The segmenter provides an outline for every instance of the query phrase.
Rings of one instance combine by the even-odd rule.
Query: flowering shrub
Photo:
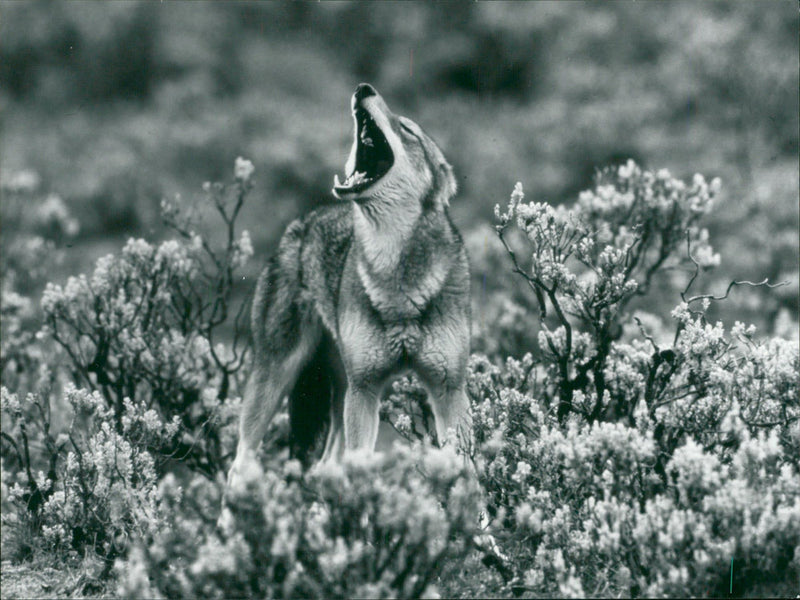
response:
[[[3,525],[14,539],[16,552],[24,554],[37,548],[53,552],[91,549],[106,560],[108,573],[114,558],[124,553],[130,537],[153,531],[161,524],[153,456],[146,449],[149,439],[174,437],[178,430],[178,421],[165,426],[152,411],[145,412],[129,402],[121,433],[115,430],[112,410],[107,408],[100,394],[68,386],[65,395],[71,409],[72,422],[66,432],[54,434],[49,419],[49,405],[39,396],[31,394],[22,400],[2,387],[3,439],[12,449],[19,469],[11,482],[5,482]],[[47,473],[41,470],[34,472],[30,458],[33,438],[46,446],[43,454],[48,460]],[[29,432],[25,420],[42,427],[42,432]]]
[[[653,440],[623,425],[600,424],[581,432],[547,435],[552,469],[564,478],[559,486],[534,474],[518,478],[528,484],[525,500],[516,505],[516,534],[531,546],[532,565],[525,573],[525,584],[540,591],[573,590],[573,595],[603,595],[608,592],[634,596],[719,595],[729,592],[729,564],[734,560],[734,583],[740,592],[760,583],[791,582],[800,568],[797,558],[800,524],[800,489],[797,471],[777,461],[781,453],[777,440],[764,435],[744,442],[728,466],[690,439],[676,450],[666,469],[674,483],[655,495],[642,493],[648,475],[641,475],[653,461]],[[584,498],[575,497],[575,483],[580,482]],[[761,458],[775,465],[765,471]],[[581,469],[578,465],[587,460],[591,466]]]
[[[264,478],[251,481],[248,490],[229,501],[235,518],[231,531],[219,532],[212,526],[220,499],[220,489],[207,481],[195,480],[184,495],[171,478],[162,482],[162,492],[170,508],[170,523],[153,536],[149,544],[140,546],[119,569],[122,574],[119,593],[127,597],[189,596],[194,597],[417,597],[434,593],[433,584],[445,561],[463,555],[470,546],[480,508],[480,494],[464,470],[463,460],[452,451],[415,448],[397,448],[392,454],[351,456],[341,465],[327,464],[304,476],[299,463],[293,460],[268,470]]]
[[[707,430],[705,447],[698,444],[699,418],[673,422],[672,435],[680,439],[668,458],[656,435],[662,425],[651,420],[646,410],[636,412],[634,424],[589,422],[571,417],[565,430],[542,403],[533,360],[529,355],[521,361],[510,359],[502,369],[477,356],[470,362],[470,393],[481,400],[473,406],[480,472],[497,519],[495,534],[518,568],[525,588],[536,593],[579,596],[632,595],[721,595],[728,592],[730,560],[734,560],[734,584],[739,591],[773,590],[771,594],[788,592],[800,569],[800,473],[797,467],[798,401],[782,405],[789,416],[784,427],[748,425],[737,405],[725,412],[713,433]],[[783,363],[787,372],[797,357],[796,345],[789,360]],[[753,586],[781,583],[788,587],[758,588]],[[661,476],[657,468],[660,459],[666,461]],[[792,386],[797,391],[797,368]],[[664,413],[665,421],[675,413]],[[780,375],[771,381],[780,384]]]
[[[223,456],[233,445],[233,423],[235,418],[237,377],[244,358],[240,309],[233,325],[233,344],[218,343],[219,329],[228,320],[234,276],[253,251],[247,233],[234,237],[235,220],[251,186],[252,163],[238,158],[233,186],[206,185],[206,191],[225,226],[226,244],[220,252],[195,230],[193,216],[166,202],[164,220],[182,238],[153,245],[143,240],[130,240],[120,255],[101,258],[91,276],[70,277],[65,286],[47,284],[40,302],[46,325],[38,332],[21,324],[22,309],[32,305],[28,299],[6,289],[15,281],[16,268],[24,270],[24,256],[4,264],[3,361],[2,441],[4,538],[17,556],[29,556],[33,550],[92,550],[105,559],[107,573],[115,557],[125,554],[129,538],[149,535],[160,522],[157,480],[176,463],[213,477],[224,465]],[[72,223],[61,211],[48,209],[61,222]],[[28,187],[34,185],[25,179],[11,190]],[[62,354],[54,351],[51,341],[56,340]],[[5,299],[15,300],[6,311]]]
[[[469,594],[466,569],[498,589],[477,586],[483,593],[552,596],[663,596],[736,594],[794,595],[800,568],[800,356],[797,342],[759,338],[753,326],[714,322],[711,306],[740,285],[765,285],[734,281],[722,295],[692,292],[703,272],[720,262],[700,224],[720,186],[697,175],[689,185],[663,171],[653,174],[631,163],[604,173],[571,209],[524,202],[518,185],[505,212],[497,209],[499,241],[529,296],[492,289],[497,311],[478,336],[483,354],[472,355],[466,380],[474,417],[474,461],[482,491],[452,451],[431,449],[432,415],[421,384],[411,376],[396,381],[381,406],[381,416],[413,444],[385,454],[351,456],[341,465],[322,465],[304,473],[298,463],[262,452],[263,474],[227,501],[232,516],[218,527],[226,452],[234,448],[232,426],[245,351],[231,300],[235,275],[252,252],[247,234],[235,235],[235,221],[250,186],[253,164],[238,158],[232,186],[206,184],[203,188],[224,225],[222,251],[199,233],[195,215],[167,202],[162,208],[166,222],[179,238],[155,244],[131,239],[119,255],[100,258],[93,273],[46,287],[41,304],[46,326],[37,335],[35,308],[19,278],[3,271],[2,495],[3,543],[10,539],[18,559],[39,550],[57,553],[92,550],[104,560],[106,584],[115,563],[118,594],[137,597],[417,597],[438,592]],[[677,288],[674,311],[661,317],[645,311],[645,295],[660,286]],[[491,516],[490,530],[503,555],[491,555],[478,526],[481,513]],[[48,208],[60,225],[41,239],[59,240],[69,227],[66,212]],[[481,557],[505,579],[483,577]],[[272,435],[285,435],[286,414],[275,420]],[[232,342],[223,345],[220,330],[232,323]],[[59,364],[49,340],[67,357]]]
[[[545,355],[551,381],[557,382],[558,417],[562,421],[573,411],[593,421],[603,417],[610,407],[606,399],[605,367],[612,343],[621,333],[620,321],[626,306],[635,296],[647,294],[657,271],[681,264],[676,250],[684,242],[694,247],[695,263],[704,267],[712,266],[720,259],[709,247],[707,231],[698,227],[697,222],[710,208],[720,184],[716,179],[709,185],[701,175],[696,175],[690,186],[674,178],[665,169],[654,175],[629,161],[625,166],[603,172],[594,191],[583,192],[573,210],[541,203],[523,204],[522,186],[517,184],[505,213],[496,207],[497,231],[513,262],[515,272],[523,277],[537,298],[541,325],[539,348]],[[530,266],[525,270],[506,238],[507,230],[514,226],[523,235],[531,255]],[[548,305],[553,309],[554,319],[548,319]],[[621,406],[616,410],[629,411],[631,406]],[[576,403],[575,392],[583,393]],[[581,324],[583,331],[576,330],[576,324]]]
[[[696,220],[707,211],[718,184],[707,185],[699,175],[687,186],[663,172],[653,175],[631,163],[603,175],[594,191],[583,193],[573,210],[534,203],[525,205],[518,185],[505,214],[497,210],[498,230],[516,272],[523,277],[538,302],[541,329],[536,352],[498,366],[478,354],[470,361],[468,385],[473,402],[478,467],[495,518],[495,534],[520,571],[519,588],[536,593],[570,596],[724,594],[733,584],[740,593],[786,593],[800,572],[800,471],[797,458],[800,427],[800,361],[797,343],[777,339],[758,341],[754,328],[737,323],[729,331],[708,319],[709,302],[727,297],[735,281],[723,296],[688,293],[702,270],[718,262]],[[660,269],[686,264],[691,275],[672,314],[672,328],[653,315],[624,312],[628,303],[648,290]],[[507,238],[515,225],[532,252],[526,268]]]
[[[219,343],[219,329],[228,319],[235,274],[253,253],[247,230],[235,238],[235,221],[251,185],[252,163],[237,159],[234,185],[206,184],[204,188],[224,225],[226,236],[224,248],[216,251],[196,230],[191,215],[183,214],[175,203],[163,202],[164,221],[182,238],[153,245],[141,239],[130,239],[119,256],[109,255],[98,260],[92,276],[70,277],[65,286],[47,284],[42,300],[46,326],[43,332],[57,342],[69,356],[72,377],[90,390],[99,392],[113,412],[117,431],[121,431],[127,402],[153,408],[165,420],[180,419],[182,435],[169,444],[152,446],[156,453],[177,458],[210,476],[222,468],[223,441],[220,437],[219,407],[236,389],[235,377],[243,364],[245,353],[241,346],[244,303],[236,317],[233,347]]]

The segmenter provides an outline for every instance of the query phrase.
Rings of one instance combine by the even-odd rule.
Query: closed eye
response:
[[[406,125],[404,123],[400,122],[400,126],[402,130],[412,136],[416,137],[416,135],[412,129]]]
[[[401,129],[403,134],[408,138],[409,138],[418,144],[422,145],[423,143],[419,133],[413,130],[412,128],[401,123]]]

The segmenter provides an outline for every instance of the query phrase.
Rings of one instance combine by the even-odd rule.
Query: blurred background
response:
[[[515,316],[515,306],[499,305],[494,294],[510,284],[510,265],[498,251],[492,228],[494,204],[505,204],[516,181],[522,181],[528,200],[569,203],[591,183],[596,168],[633,158],[650,169],[666,168],[683,179],[697,172],[723,179],[723,193],[707,225],[722,265],[703,280],[702,291],[721,293],[732,278],[789,282],[775,290],[737,289],[716,313],[727,321],[741,320],[758,324],[761,333],[797,337],[798,297],[798,11],[796,2],[524,3],[322,3],[46,2],[4,2],[0,9],[0,101],[2,105],[2,175],[5,187],[35,186],[43,203],[55,193],[80,225],[62,264],[47,277],[61,283],[68,275],[88,271],[98,256],[117,251],[131,235],[157,239],[166,234],[158,214],[162,197],[200,198],[204,180],[232,180],[234,159],[239,155],[254,161],[256,186],[242,215],[256,248],[251,274],[260,270],[289,220],[331,200],[332,174],[341,173],[352,139],[349,98],[359,81],[374,83],[394,111],[411,117],[435,138],[455,167],[461,190],[450,211],[468,243],[474,265],[477,327],[486,329]],[[667,316],[678,297],[650,299],[650,309]],[[511,353],[528,344],[521,339],[506,348]],[[687,277],[663,284],[683,288]]]

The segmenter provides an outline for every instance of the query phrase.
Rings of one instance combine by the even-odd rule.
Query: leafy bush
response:
[[[708,187],[699,175],[688,186],[662,172],[655,175],[630,164],[604,174],[594,191],[584,193],[573,210],[523,203],[519,185],[497,227],[516,272],[522,276],[539,302],[539,353],[507,361],[503,369],[475,355],[468,371],[480,471],[497,518],[496,534],[523,574],[524,588],[536,593],[570,595],[657,595],[726,593],[731,559],[735,564],[733,581],[739,591],[787,590],[800,571],[800,498],[798,452],[800,420],[798,344],[777,339],[757,342],[753,328],[737,323],[729,332],[706,319],[710,302],[727,296],[735,281],[723,296],[688,295],[702,269],[717,262],[697,219],[707,211],[718,183]],[[677,266],[685,243],[689,276],[670,329],[650,314],[626,315],[625,307],[636,295],[645,293],[659,270]],[[533,257],[525,268],[507,240],[508,229],[517,225]]]
[[[244,360],[242,317],[244,307],[230,319],[233,278],[252,252],[247,232],[235,238],[235,221],[251,185],[252,163],[238,158],[233,186],[205,185],[209,203],[223,221],[225,236],[221,252],[197,232],[197,217],[165,202],[164,220],[181,238],[154,246],[143,240],[130,240],[120,255],[101,258],[91,277],[70,277],[64,287],[48,283],[41,298],[44,326],[38,333],[20,326],[17,313],[3,310],[3,335],[3,393],[3,521],[12,534],[3,536],[18,557],[37,551],[92,550],[105,559],[107,573],[116,557],[125,554],[130,537],[142,537],[161,525],[157,480],[178,464],[213,478],[224,466],[224,455],[234,444],[233,426],[238,373]],[[14,274],[26,266],[22,254],[4,265],[4,291],[17,280]],[[222,324],[232,329],[228,345],[219,340]],[[56,225],[70,224],[69,216],[53,210]],[[20,305],[31,300],[17,294]],[[54,340],[62,352],[51,349]]]
[[[68,386],[64,393],[72,411],[73,420],[67,431],[57,434],[51,428],[49,404],[40,396],[31,394],[22,400],[2,387],[4,459],[15,459],[16,475],[4,497],[3,526],[11,532],[16,553],[23,556],[39,549],[61,554],[70,550],[91,549],[107,561],[107,573],[116,557],[124,553],[131,537],[154,531],[162,524],[156,484],[157,476],[153,457],[146,449],[155,440],[168,440],[177,435],[178,421],[165,425],[152,410],[145,412],[142,407],[127,401],[121,432],[115,430],[113,415],[100,394]],[[34,472],[30,456],[34,441],[45,446],[38,451],[48,459],[48,472]],[[41,431],[28,430],[28,422]]]
[[[797,342],[758,338],[752,325],[714,323],[710,307],[742,286],[770,285],[735,280],[719,295],[692,292],[718,260],[701,225],[720,184],[695,176],[690,184],[630,163],[604,173],[572,208],[525,202],[519,185],[504,213],[497,207],[499,245],[528,295],[500,286],[489,290],[509,315],[494,315],[513,340],[497,340],[485,325],[478,339],[489,355],[473,354],[468,368],[479,490],[461,456],[428,447],[432,418],[421,384],[412,377],[397,380],[382,404],[382,417],[412,443],[386,454],[350,456],[343,465],[322,465],[306,473],[283,453],[262,453],[263,472],[253,473],[246,491],[227,499],[231,518],[217,523],[224,489],[221,475],[234,442],[232,424],[245,349],[241,347],[241,312],[232,311],[232,281],[251,252],[247,235],[235,236],[236,219],[251,185],[252,163],[239,159],[233,185],[205,185],[209,206],[223,221],[221,244],[199,234],[198,214],[165,202],[164,219],[179,238],[159,244],[131,239],[119,255],[100,258],[92,275],[70,278],[64,286],[47,285],[41,303],[45,327],[37,334],[31,299],[18,291],[27,255],[13,255],[4,274],[2,489],[3,541],[18,559],[37,553],[93,552],[104,560],[100,580],[107,586],[114,563],[119,594],[128,596],[417,597],[444,591],[573,596],[658,596],[714,594],[790,594],[800,572],[800,357]],[[489,588],[471,583],[465,567],[488,553],[477,524],[485,500],[491,531],[508,563],[498,571],[505,577]],[[648,295],[665,284],[679,290],[669,320],[646,312]],[[69,232],[70,216],[59,209],[41,242],[54,250]],[[39,227],[19,201],[20,236]]]
[[[523,192],[519,183],[505,213],[494,211],[501,224],[496,228],[514,264],[515,272],[524,278],[537,298],[541,325],[539,349],[544,353],[550,381],[557,383],[558,416],[562,423],[570,412],[577,412],[591,421],[599,419],[609,408],[606,397],[605,369],[613,342],[621,333],[620,321],[626,306],[635,296],[646,294],[656,273],[661,269],[679,266],[677,250],[682,241],[694,247],[697,268],[712,266],[719,260],[707,243],[707,231],[699,229],[695,223],[709,210],[719,182],[708,185],[699,174],[689,187],[664,170],[656,174],[642,170],[632,162],[602,174],[594,191],[583,192],[574,211],[541,203],[522,204]],[[524,270],[506,239],[506,231],[513,223],[524,236],[531,252],[530,267]],[[632,407],[629,401],[616,410],[629,412]],[[582,324],[584,331],[576,331],[572,319]],[[554,319],[547,320],[548,304],[554,312]],[[580,392],[579,402],[574,402],[576,392]]]
[[[228,500],[235,519],[228,531],[216,531],[214,524],[220,500],[220,490],[211,483],[196,479],[184,494],[173,480],[165,480],[161,488],[169,507],[170,521],[145,545],[139,546],[119,569],[122,574],[119,593],[127,597],[348,597],[416,597],[433,593],[432,583],[447,561],[464,555],[470,547],[480,508],[480,493],[465,470],[463,460],[452,451],[413,447],[378,456],[370,453],[348,457],[342,465],[328,464],[303,477],[297,460],[274,466],[261,478],[251,481],[246,491]]]
[[[70,277],[65,286],[48,284],[42,299],[46,325],[44,333],[57,342],[69,356],[72,378],[89,389],[99,392],[113,412],[117,431],[121,431],[127,400],[155,410],[166,420],[180,419],[182,435],[176,442],[152,448],[163,456],[178,456],[184,463],[212,477],[222,466],[223,445],[220,437],[219,406],[235,392],[235,378],[244,361],[242,322],[245,312],[244,302],[235,318],[233,343],[230,348],[220,343],[220,328],[229,318],[235,274],[253,253],[247,230],[237,240],[234,224],[251,184],[252,164],[239,158],[236,167],[236,182],[228,188],[218,183],[204,188],[225,229],[224,249],[216,250],[196,231],[192,216],[182,214],[177,204],[163,203],[164,220],[183,239],[166,241],[156,246],[140,239],[130,239],[119,256],[109,255],[99,260],[91,277]]]

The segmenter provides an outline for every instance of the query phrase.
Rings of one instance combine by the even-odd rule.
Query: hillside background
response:
[[[329,201],[333,174],[340,173],[352,139],[349,98],[358,82],[373,82],[394,111],[412,117],[438,141],[456,169],[461,191],[451,210],[467,240],[473,261],[477,323],[491,307],[493,290],[509,284],[508,263],[497,261],[492,223],[494,204],[505,203],[516,181],[522,181],[528,199],[569,204],[590,184],[596,168],[633,158],[649,169],[666,168],[683,179],[697,171],[723,180],[723,196],[707,226],[722,263],[701,285],[720,294],[731,279],[787,281],[788,285],[773,290],[741,288],[712,315],[758,324],[760,333],[796,338],[798,310],[798,13],[795,2],[749,3],[694,2],[634,3],[410,3],[350,4],[291,3],[4,2],[0,10],[0,101],[3,107],[2,175],[6,182],[33,177],[43,191],[59,195],[81,226],[62,263],[47,279],[62,283],[69,275],[88,271],[99,256],[117,251],[131,235],[158,240],[166,234],[158,216],[161,198],[198,199],[204,180],[231,179],[234,159],[240,155],[254,161],[256,185],[244,217],[256,250],[250,275],[260,269],[289,220]],[[681,288],[686,279],[679,273],[661,285]],[[673,300],[648,309],[667,315]],[[245,280],[239,293],[242,299],[252,283]],[[510,353],[527,349],[524,340]]]

